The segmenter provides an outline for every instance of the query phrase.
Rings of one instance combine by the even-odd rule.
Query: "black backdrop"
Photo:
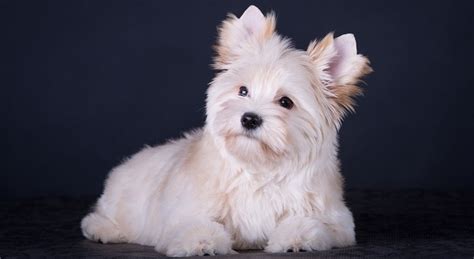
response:
[[[230,12],[240,15],[250,3],[265,11],[275,10],[278,16],[277,31],[292,38],[297,48],[305,48],[310,40],[323,37],[328,32],[335,31],[336,35],[352,32],[356,35],[359,51],[370,58],[375,72],[366,78],[365,96],[359,99],[357,113],[348,117],[340,133],[342,166],[348,188],[388,188],[467,189],[473,187],[474,179],[472,163],[474,70],[473,9],[467,2],[456,1],[194,1],[1,1],[0,25],[2,129],[4,137],[2,148],[1,197],[49,195],[95,195],[100,193],[106,173],[124,158],[147,144],[158,144],[186,130],[203,125],[205,90],[214,73],[209,67],[217,25]]]

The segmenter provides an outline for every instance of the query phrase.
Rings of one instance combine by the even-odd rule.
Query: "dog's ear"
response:
[[[319,78],[324,87],[330,92],[329,97],[334,100],[335,107],[340,115],[344,115],[346,111],[354,111],[354,97],[362,93],[362,89],[357,85],[362,77],[372,71],[369,60],[365,57],[357,53],[356,41],[353,34],[344,34],[334,39],[332,32],[319,42],[314,41],[309,44],[307,51],[313,63]]]
[[[239,19],[234,14],[229,14],[227,19],[223,21],[218,30],[218,38],[216,46],[215,44],[216,56],[214,62],[213,67],[219,70],[224,70],[228,68],[228,65],[235,61],[244,53],[260,42],[264,41],[271,37],[275,30],[275,17],[273,13],[268,14],[265,17],[262,12],[255,6],[250,5]]]

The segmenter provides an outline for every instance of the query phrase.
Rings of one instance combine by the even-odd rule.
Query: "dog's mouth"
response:
[[[230,134],[225,135],[226,142],[229,143],[233,144],[242,143],[240,144],[246,145],[250,144],[251,145],[262,145],[267,146],[267,144],[260,138],[256,135],[254,133],[250,132],[242,131],[244,132],[241,132]],[[242,144],[244,143],[246,143],[246,144]]]
[[[269,144],[268,144],[262,139],[252,132],[248,131],[243,131],[245,132],[229,135],[227,139],[233,139],[234,141],[238,141],[238,139],[242,139],[243,140],[257,143],[262,149],[267,151],[266,153],[275,153]]]
[[[235,135],[238,137],[243,137],[251,139],[258,141],[260,141],[255,134],[249,131],[244,131],[243,133],[237,134]]]
[[[257,141],[261,141],[261,140],[255,133],[251,131],[243,130],[244,131],[234,132],[226,131],[228,132],[223,132],[222,136],[226,139],[237,139],[241,138],[253,140]]]
[[[234,134],[226,135],[226,147],[228,151],[242,161],[249,164],[260,167],[264,166],[272,166],[276,165],[278,160],[283,154],[267,143],[266,141],[251,133],[245,132]]]

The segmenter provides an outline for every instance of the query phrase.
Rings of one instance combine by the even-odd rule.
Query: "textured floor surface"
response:
[[[245,252],[238,255],[215,257],[248,258],[334,258],[367,257],[377,258],[384,257],[474,258],[474,193],[462,192],[440,192],[413,190],[403,191],[371,191],[351,190],[346,193],[347,202],[354,214],[358,244],[352,247],[335,249],[329,251],[308,253],[266,254],[260,251]],[[94,200],[93,198],[50,198],[43,198],[0,201],[0,258],[7,258],[11,256],[39,257],[43,256],[60,257],[160,257],[151,247],[127,244],[112,244],[102,245],[85,240],[81,235],[79,227],[80,220],[88,211]]]

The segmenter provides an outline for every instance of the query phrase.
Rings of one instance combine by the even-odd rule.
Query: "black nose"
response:
[[[243,114],[241,119],[241,123],[243,127],[249,130],[252,130],[258,128],[262,123],[262,118],[256,114],[251,112],[247,112]]]

